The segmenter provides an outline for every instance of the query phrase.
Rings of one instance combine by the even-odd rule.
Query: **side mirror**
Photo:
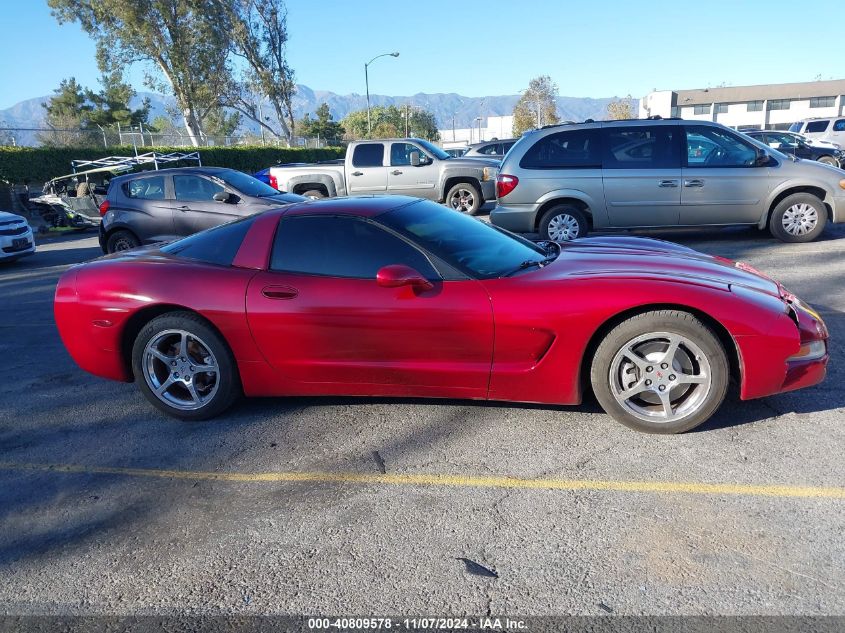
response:
[[[762,167],[770,165],[770,155],[763,150],[758,148],[753,164],[754,167]]]
[[[410,154],[410,161],[412,166],[418,166],[421,164],[421,160],[420,153],[417,151],[412,151]]]
[[[408,266],[399,264],[385,266],[377,272],[376,282],[379,286],[387,288],[393,288],[405,286],[410,286],[416,289],[425,290],[429,290],[433,288],[433,284],[422,276],[418,271]]]
[[[225,191],[214,193],[213,198],[214,200],[219,202],[228,203],[231,199],[231,194]]]

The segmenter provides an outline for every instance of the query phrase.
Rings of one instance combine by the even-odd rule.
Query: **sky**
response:
[[[296,80],[314,89],[344,94],[365,92],[363,64],[380,53],[399,51],[399,58],[385,57],[370,65],[370,93],[397,96],[443,92],[474,96],[518,94],[533,76],[548,74],[558,84],[560,95],[579,97],[641,96],[653,90],[807,81],[845,77],[840,55],[819,42],[829,42],[822,22],[806,28],[801,15],[841,16],[840,1],[812,0],[798,4],[793,0],[619,1],[569,3],[565,0],[391,0],[288,0],[289,61],[296,73]],[[98,87],[93,43],[77,24],[58,25],[44,0],[0,0],[3,30],[0,42],[0,110],[23,100],[50,94],[63,78],[74,76],[83,86]],[[129,69],[129,82],[143,91],[144,67],[136,66]]]

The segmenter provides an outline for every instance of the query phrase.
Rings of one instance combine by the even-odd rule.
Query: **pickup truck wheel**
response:
[[[465,182],[454,184],[447,194],[446,199],[446,205],[453,209],[473,216],[478,214],[483,203],[482,197],[480,192],[475,185]]]
[[[316,199],[321,199],[326,197],[322,191],[313,189],[311,190],[305,191],[302,195],[307,198]]]

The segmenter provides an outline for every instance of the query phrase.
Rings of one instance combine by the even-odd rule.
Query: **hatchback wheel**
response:
[[[477,215],[483,203],[480,191],[472,184],[464,182],[454,185],[447,194],[446,199],[446,204],[453,209],[469,215]]]
[[[134,234],[126,230],[118,230],[110,235],[106,244],[106,249],[109,254],[132,249],[140,246],[140,242]]]
[[[223,339],[199,316],[189,312],[174,312],[155,318],[145,326],[135,340],[132,353],[132,366],[135,379],[146,398],[156,407],[169,415],[186,420],[199,420],[211,418],[223,412],[240,396],[241,388],[235,362],[231,352]]]
[[[564,204],[549,209],[542,217],[539,227],[539,231],[542,239],[558,242],[568,241],[585,236],[588,231],[588,224],[584,213],[574,205]]]
[[[827,211],[823,202],[817,197],[811,194],[800,193],[788,196],[777,205],[772,213],[769,224],[770,232],[781,241],[788,242],[807,242],[812,241],[819,237],[823,231],[827,220]]]
[[[669,434],[687,431],[698,426],[711,417],[721,404],[726,394],[729,372],[727,357],[719,340],[708,327],[693,315],[678,311],[662,310],[640,314],[625,321],[611,331],[596,350],[591,369],[591,381],[595,395],[606,412],[625,425],[643,432]]]

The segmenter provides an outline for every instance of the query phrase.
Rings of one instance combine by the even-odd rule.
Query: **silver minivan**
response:
[[[676,119],[644,119],[549,126],[524,135],[505,157],[497,181],[497,204],[490,216],[491,223],[516,232],[539,232],[542,239],[561,241],[584,236],[592,229],[619,229],[686,226],[756,225],[786,242],[805,242],[818,238],[827,222],[845,222],[845,171],[813,161],[807,161],[788,156],[717,123]]]

